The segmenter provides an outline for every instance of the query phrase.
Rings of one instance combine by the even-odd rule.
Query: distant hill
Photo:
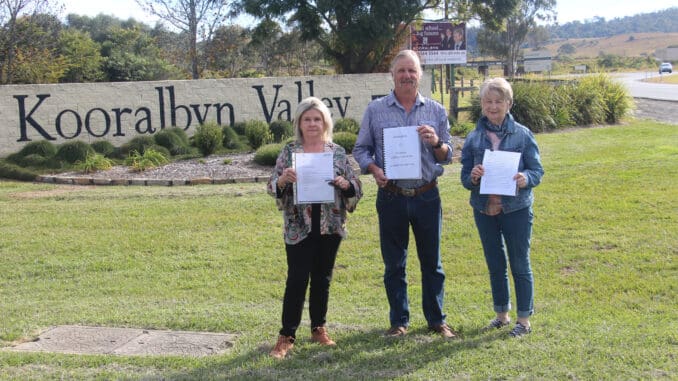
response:
[[[678,33],[678,7],[673,7],[662,11],[641,14],[608,20],[602,17],[582,22],[578,21],[570,22],[560,25],[550,25],[547,28],[552,39],[596,38],[643,33]]]
[[[555,39],[543,48],[549,50],[554,57],[560,54],[564,54],[574,58],[594,58],[602,54],[609,54],[627,57],[636,57],[653,56],[658,49],[664,49],[671,46],[678,47],[678,33],[625,33],[608,37],[594,38],[563,38]]]

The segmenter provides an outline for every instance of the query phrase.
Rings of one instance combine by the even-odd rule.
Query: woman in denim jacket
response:
[[[353,212],[362,194],[361,183],[351,166],[344,148],[332,142],[333,124],[329,110],[319,98],[310,97],[303,100],[297,107],[294,120],[296,140],[286,145],[281,151],[267,186],[268,193],[275,198],[277,207],[283,212],[284,226],[284,236],[288,269],[283,302],[282,325],[277,342],[270,354],[276,358],[283,358],[293,346],[297,329],[301,321],[306,291],[310,280],[309,308],[311,324],[311,341],[321,345],[334,346],[335,342],[329,338],[325,326],[330,284],[336,256],[342,238],[346,236],[346,222],[347,212]],[[327,185],[334,187],[334,202],[318,203],[295,203],[294,186],[297,176],[293,163],[294,153],[317,153],[332,152],[334,177]]]
[[[533,312],[533,298],[534,286],[530,260],[530,244],[533,220],[533,188],[539,184],[544,173],[536,140],[529,129],[515,121],[509,111],[514,100],[511,85],[504,78],[493,78],[484,82],[480,89],[482,113],[475,130],[466,137],[461,160],[462,165],[461,180],[463,186],[471,191],[470,200],[489,272],[494,308],[496,316],[485,329],[501,328],[510,324],[509,312],[511,308],[508,272],[509,262],[514,281],[517,309],[517,323],[509,334],[515,338],[532,332],[529,319]],[[480,184],[485,171],[482,164],[485,150],[496,150],[520,153],[518,172],[513,178],[516,182],[517,191],[515,196],[480,194]]]

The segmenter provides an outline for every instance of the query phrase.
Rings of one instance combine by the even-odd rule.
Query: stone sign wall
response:
[[[352,118],[360,121],[367,105],[372,99],[388,94],[393,86],[390,73],[327,76],[221,79],[176,81],[34,85],[10,85],[0,87],[0,157],[17,151],[28,142],[46,139],[58,144],[75,139],[91,142],[104,139],[118,146],[138,135],[153,134],[161,129],[176,126],[183,128],[190,136],[202,122],[215,121],[221,125],[231,125],[237,122],[256,119],[270,122],[276,119],[292,120],[297,105],[304,97],[315,96],[323,100],[332,113],[333,118]],[[430,88],[430,78],[423,78],[420,88],[427,95]]]

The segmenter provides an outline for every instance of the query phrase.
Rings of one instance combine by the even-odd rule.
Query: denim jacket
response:
[[[516,196],[502,196],[502,206],[505,214],[531,206],[534,198],[532,189],[540,183],[544,172],[540,159],[539,149],[533,134],[529,129],[515,121],[511,114],[507,114],[504,122],[507,128],[507,134],[500,140],[499,151],[521,152],[518,170],[526,175],[527,179],[526,187],[519,189]],[[478,122],[476,128],[466,138],[462,151],[461,160],[462,167],[461,178],[462,185],[467,189],[471,190],[470,204],[475,210],[484,211],[488,201],[489,195],[479,193],[480,185],[472,185],[471,180],[471,172],[474,166],[482,163],[485,150],[493,147],[487,135],[487,131],[485,127],[486,117],[483,116]]]

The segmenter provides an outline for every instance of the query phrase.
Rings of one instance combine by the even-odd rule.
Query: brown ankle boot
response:
[[[291,336],[280,335],[273,349],[271,350],[270,355],[275,358],[280,359],[284,358],[286,356],[287,352],[291,350],[294,346],[295,338]]]
[[[311,341],[325,346],[334,346],[337,344],[332,340],[331,340],[327,333],[326,327],[320,326],[312,329]]]

